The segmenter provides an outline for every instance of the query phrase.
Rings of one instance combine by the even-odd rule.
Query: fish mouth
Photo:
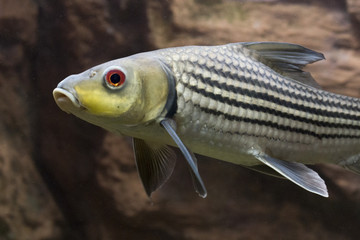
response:
[[[55,101],[59,108],[67,113],[72,113],[75,109],[75,111],[80,109],[81,110],[82,110],[86,109],[82,106],[81,105],[76,97],[70,92],[62,88],[61,88],[58,87],[53,90],[53,96],[55,100]]]

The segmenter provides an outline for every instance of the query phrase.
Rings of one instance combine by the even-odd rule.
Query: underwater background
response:
[[[290,182],[257,173],[239,166],[199,156],[199,169],[208,191],[208,198],[202,199],[195,193],[184,161],[178,161],[173,175],[166,185],[152,195],[152,200],[147,197],[137,173],[129,138],[114,135],[63,112],[56,106],[51,92],[61,80],[71,74],[80,72],[98,64],[135,53],[167,47],[187,45],[212,45],[248,41],[275,41],[296,43],[325,54],[326,60],[306,67],[325,90],[360,98],[360,0],[138,0],[0,0],[0,240],[50,240],[175,239],[232,239],[358,239],[360,234],[360,177],[339,167],[326,165],[313,166],[327,182],[330,195],[328,199],[306,192]]]

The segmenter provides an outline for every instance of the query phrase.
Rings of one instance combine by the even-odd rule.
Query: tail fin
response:
[[[339,165],[355,173],[360,175],[360,153],[359,155],[355,155],[351,157],[346,160],[339,163]]]

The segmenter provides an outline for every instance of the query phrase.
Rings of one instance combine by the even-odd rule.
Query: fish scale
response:
[[[279,152],[290,149],[293,151],[306,149],[312,153],[328,146],[329,155],[333,155],[334,151],[332,149],[335,144],[350,144],[358,146],[360,135],[360,111],[356,111],[359,107],[359,101],[352,98],[345,97],[309,87],[285,78],[265,65],[250,58],[250,54],[246,52],[241,44],[230,44],[224,46],[175,48],[164,51],[160,50],[159,54],[164,57],[166,63],[174,73],[176,84],[178,108],[175,118],[179,123],[184,142],[189,142],[190,146],[197,145],[199,125],[206,129],[212,129],[211,134],[207,134],[208,142],[215,147],[223,144],[226,138],[224,134],[238,135],[247,138],[251,136],[252,145],[259,145],[263,148],[275,149]],[[239,146],[238,138],[226,141],[233,147],[232,151],[238,152],[245,150]],[[333,158],[335,162],[342,153],[335,150],[338,154]],[[192,53],[194,48],[200,53],[196,56]],[[345,115],[347,119],[339,119]]]

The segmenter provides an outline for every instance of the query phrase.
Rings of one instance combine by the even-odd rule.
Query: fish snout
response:
[[[73,109],[74,110],[82,108],[77,99],[71,92],[64,89],[60,87],[58,87],[53,90],[53,96],[55,100],[55,101],[59,108],[67,113],[71,113]]]

